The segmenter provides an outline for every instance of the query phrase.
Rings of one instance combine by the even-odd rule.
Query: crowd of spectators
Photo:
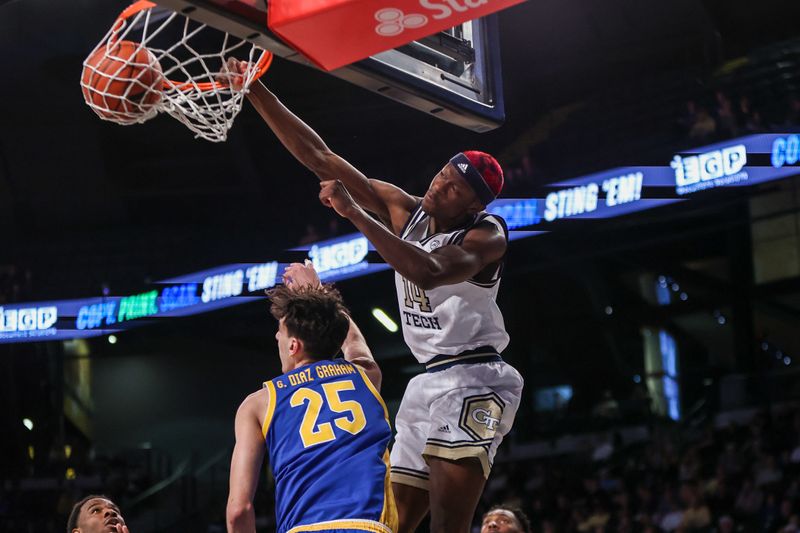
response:
[[[755,104],[754,99],[747,95],[733,96],[721,89],[686,102],[683,112],[678,112],[672,122],[649,124],[652,134],[661,149],[668,153],[673,150],[678,150],[755,133],[782,132],[795,132],[800,128],[800,95],[791,95],[783,102],[771,102],[771,107]],[[533,187],[547,182],[552,177],[537,167],[536,147],[531,146],[527,153],[516,159],[503,162],[506,181],[505,196],[523,196],[529,194]],[[632,136],[639,134],[631,131]]]
[[[692,439],[690,429],[668,426],[654,429],[651,440],[644,444],[626,446],[616,438],[612,453],[597,455],[590,449],[582,456],[569,456],[496,466],[484,496],[485,508],[499,501],[506,501],[525,509],[537,532],[550,533],[590,532],[595,533],[717,532],[792,533],[800,530],[800,409],[773,415],[761,414],[744,424],[730,424],[717,428],[709,427]]]
[[[789,97],[785,105],[775,113],[765,113],[758,106],[754,106],[751,98],[745,94],[735,98],[721,90],[717,90],[712,101],[691,100],[686,103],[686,112],[679,123],[687,139],[699,143],[725,139],[758,132],[791,130],[800,125],[800,96],[794,95]]]

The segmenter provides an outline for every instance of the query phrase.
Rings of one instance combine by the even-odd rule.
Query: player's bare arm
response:
[[[251,86],[248,97],[253,106],[282,143],[299,162],[317,175],[320,180],[341,179],[346,185],[357,202],[365,209],[374,214],[395,232],[399,232],[418,200],[398,187],[384,181],[368,178],[348,162],[331,150],[317,133],[281,103],[279,99],[259,81]],[[234,73],[242,73],[248,67],[248,63],[230,58],[228,68]],[[239,80],[232,78],[231,83],[235,86]]]
[[[465,281],[475,276],[488,266],[499,261],[505,253],[507,245],[505,235],[494,225],[479,226],[468,232],[461,246],[444,246],[431,253],[425,251],[401,239],[376,222],[358,206],[340,181],[333,180],[321,183],[320,199],[323,204],[336,210],[338,214],[350,220],[367,238],[375,247],[377,252],[402,276],[424,290]]]
[[[382,379],[382,374],[379,366],[374,359],[370,350],[360,330],[352,318],[348,316],[350,323],[350,328],[346,340],[342,347],[342,351],[346,360],[357,366],[359,366],[378,391],[380,391]]]
[[[381,386],[382,376],[379,366],[375,361],[362,333],[352,318],[348,314],[349,328],[347,336],[342,346],[342,351],[346,360],[362,368],[378,391]],[[317,287],[323,286],[311,262],[307,260],[305,264],[293,263],[286,268],[283,275],[283,281],[290,289],[304,286]]]
[[[248,396],[239,407],[235,420],[235,433],[236,439],[231,462],[229,495],[226,512],[227,526],[228,533],[255,533],[255,515],[253,500],[258,483],[259,473],[265,453],[265,442],[261,431],[263,415],[265,416],[268,399],[266,388]]]

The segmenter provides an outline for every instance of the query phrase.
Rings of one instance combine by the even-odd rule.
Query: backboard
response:
[[[478,132],[490,131],[502,124],[505,117],[503,100],[498,31],[496,15],[491,15],[461,25],[392,50],[387,51],[330,72],[333,75],[456,125]],[[245,39],[284,58],[314,67],[306,58],[283,42],[267,28],[267,0],[155,0],[158,4],[183,14],[192,19]]]

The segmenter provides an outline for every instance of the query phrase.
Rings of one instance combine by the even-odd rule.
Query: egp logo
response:
[[[49,335],[48,331],[54,326],[58,318],[58,311],[56,306],[46,306],[44,307],[38,307],[11,309],[5,309],[0,306],[0,338],[39,336]]]
[[[779,137],[773,142],[771,160],[773,167],[780,168],[786,165],[795,165],[800,159],[800,135],[790,135],[786,137]]]
[[[748,179],[747,173],[742,171],[747,162],[747,154],[745,144],[737,145],[688,157],[675,156],[669,165],[675,170],[676,186],[676,193],[685,194],[722,185],[727,185]]]
[[[359,236],[345,241],[321,246],[314,244],[309,251],[309,256],[313,262],[316,270],[321,274],[333,270],[359,265],[364,259],[369,251],[367,237]]]
[[[425,26],[429,20],[426,15],[417,13],[405,15],[402,10],[395,8],[386,8],[378,10],[375,14],[375,18],[379,23],[374,30],[379,36],[392,37],[400,34],[406,29],[413,29]],[[445,19],[456,13],[462,13],[474,8],[487,4],[490,0],[445,0],[441,2],[436,2],[429,0],[418,0],[421,8],[433,12],[430,17],[437,20]]]

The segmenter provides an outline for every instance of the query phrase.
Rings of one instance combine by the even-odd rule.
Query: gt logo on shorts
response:
[[[484,425],[490,430],[494,430],[496,425],[500,420],[491,416],[492,412],[489,410],[481,408],[477,408],[472,411],[471,417],[474,421]]]
[[[484,440],[493,438],[500,422],[505,404],[501,398],[495,393],[482,394],[465,398],[462,408],[459,425],[462,429],[476,440]]]

